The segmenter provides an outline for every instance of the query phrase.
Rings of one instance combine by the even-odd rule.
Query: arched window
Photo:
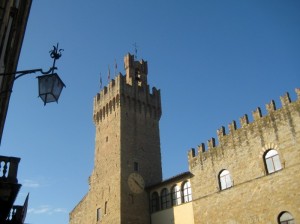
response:
[[[153,192],[151,198],[151,202],[152,212],[160,211],[159,210],[159,196],[157,192]]]
[[[272,149],[266,153],[264,158],[268,174],[270,174],[282,169],[282,168],[279,156],[276,150]]]
[[[189,181],[188,181],[184,183],[183,186],[183,201],[184,203],[192,201],[192,197],[191,186]]]
[[[170,207],[171,203],[170,202],[170,196],[168,191],[167,188],[164,188],[161,192],[161,209],[165,209]]]
[[[295,224],[295,222],[293,216],[288,212],[283,212],[279,215],[278,219],[278,223],[281,224]]]
[[[220,189],[223,190],[229,188],[233,186],[232,180],[230,174],[231,173],[227,170],[222,170],[224,171],[221,171],[219,175]]]
[[[174,187],[173,185],[171,192],[172,204],[173,206],[178,205],[182,204],[181,203],[181,191],[179,186],[175,185]]]

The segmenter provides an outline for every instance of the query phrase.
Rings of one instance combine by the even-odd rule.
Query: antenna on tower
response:
[[[137,47],[138,47],[136,43],[136,42],[132,45],[134,46],[135,55],[134,56],[136,60],[137,58]]]

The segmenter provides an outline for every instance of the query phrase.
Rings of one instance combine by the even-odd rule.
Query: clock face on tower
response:
[[[136,173],[131,173],[128,178],[128,185],[131,191],[134,193],[138,194],[143,192],[144,191],[145,183],[143,178],[140,174]]]

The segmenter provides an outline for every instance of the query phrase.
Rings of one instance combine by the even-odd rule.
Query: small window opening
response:
[[[141,81],[140,77],[141,78],[140,76],[140,72],[138,68],[136,68],[135,71],[135,78],[137,81]]]
[[[98,208],[97,211],[97,221],[101,221],[101,208]]]
[[[138,162],[134,162],[134,171],[137,171],[135,172],[139,171],[139,166]]]
[[[230,173],[228,170],[224,170],[219,174],[219,178],[220,186],[221,190],[224,190],[233,186],[233,184]]]
[[[107,212],[107,200],[105,203],[104,213],[106,216]]]

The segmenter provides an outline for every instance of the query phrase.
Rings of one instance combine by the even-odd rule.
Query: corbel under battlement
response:
[[[285,110],[289,108],[291,105],[298,104],[296,108],[300,109],[300,88],[296,88],[295,91],[298,98],[293,102],[292,102],[288,93],[280,97],[281,104],[282,108],[276,110],[276,106],[274,100],[267,104],[266,103],[266,108],[267,114],[263,117],[260,107],[257,108],[252,112],[253,122],[249,122],[248,115],[246,114],[242,116],[239,120],[240,124],[240,128],[237,128],[236,121],[233,120],[228,126],[228,132],[230,133],[226,134],[225,127],[223,126],[217,130],[218,146],[214,138],[209,139],[207,143],[207,150],[204,143],[202,143],[197,147],[197,151],[193,148],[188,151],[188,159],[190,167],[194,167],[199,163],[203,164],[205,160],[217,156],[217,149],[221,147],[230,139],[236,138],[237,139],[242,139],[246,132],[250,132],[251,128],[263,125],[262,121],[268,119],[269,122],[276,122],[275,119],[269,119],[273,116],[282,117],[287,117],[285,116],[279,116],[285,113]]]
[[[117,108],[122,104],[122,106],[135,107],[134,109],[137,111],[143,110],[144,112],[154,116],[160,119],[161,113],[161,101],[160,90],[153,87],[151,92],[148,85],[140,86],[138,82],[128,83],[125,76],[120,73],[115,77],[117,78],[111,80],[108,85],[103,88],[94,98],[94,121],[97,122],[102,119]]]
[[[120,72],[116,77],[116,78],[111,80],[108,85],[103,88],[94,98],[94,106],[97,104],[101,104],[106,103],[106,101],[111,99],[111,97],[115,96],[118,94],[122,95],[122,94],[127,96],[125,97],[136,98],[137,100],[144,101],[148,101],[152,104],[156,104],[158,102],[156,102],[158,99],[160,104],[160,90],[159,90],[154,87],[153,87],[151,92],[149,89],[149,85],[145,86],[139,86],[137,83],[129,84],[126,82],[126,78]]]

